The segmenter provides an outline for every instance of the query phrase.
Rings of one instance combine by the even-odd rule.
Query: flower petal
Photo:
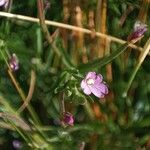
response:
[[[95,96],[99,98],[103,98],[107,93],[108,95],[108,90],[107,86],[103,83],[98,84],[100,85],[96,84],[98,85],[94,84],[93,86],[89,86],[90,90]]]
[[[6,2],[5,0],[0,0],[0,6],[4,5]]]
[[[91,86],[89,86],[90,90],[96,97],[100,98],[104,95],[103,94],[101,91],[100,87],[99,87],[95,85]]]
[[[147,25],[138,20],[137,20],[134,25],[134,31],[136,31],[140,29],[147,28]]]
[[[133,33],[129,35],[128,40],[131,41],[135,39],[139,38],[144,35],[144,34],[148,29],[147,30],[147,25],[139,21],[136,21],[135,26],[134,24],[134,29]]]
[[[108,94],[108,88],[106,84],[105,83],[101,83],[100,85],[101,91],[104,95]]]
[[[80,85],[83,90],[83,91],[86,95],[90,95],[91,93],[91,92],[88,85],[87,84],[85,80],[82,80],[81,83],[81,85]]]
[[[103,76],[100,74],[98,74],[96,79],[95,82],[96,83],[101,83],[103,80]]]
[[[96,74],[95,72],[88,72],[88,74],[87,74],[85,79],[90,79],[88,78],[95,79],[97,75]]]

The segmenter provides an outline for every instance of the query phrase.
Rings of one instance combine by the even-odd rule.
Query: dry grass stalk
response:
[[[101,11],[101,16],[100,31],[101,33],[106,34],[107,27],[106,23],[107,13],[107,0],[102,0]],[[98,47],[98,55],[100,58],[104,56],[106,45],[106,38],[104,38],[100,40],[98,44],[99,44]]]
[[[95,36],[103,38],[105,38],[109,39],[113,42],[115,42],[120,44],[124,44],[128,41],[123,40],[113,36],[104,34],[99,32],[94,32],[90,30],[83,28],[82,28],[75,26],[70,25],[57,22],[48,20],[45,20],[45,24],[47,25],[54,26],[60,28],[64,28],[70,30],[82,32],[88,34],[93,34],[91,33],[95,34]],[[8,18],[20,20],[32,22],[39,23],[39,19],[37,18],[26,16],[15,14],[3,12],[0,11],[0,16],[6,17]],[[141,47],[139,47],[131,43],[128,45],[134,49],[138,49],[137,50],[141,51],[144,49]]]
[[[90,36],[90,40],[89,38],[90,42],[90,55],[89,57],[92,61],[96,56],[97,58],[96,49],[97,51],[96,42],[95,39],[96,41],[95,28],[95,19],[94,10],[89,10],[88,17],[88,26],[89,28],[92,32]]]
[[[69,0],[63,0],[63,21],[66,25],[67,24],[70,17],[70,13],[69,4],[70,6]],[[68,31],[66,29],[60,28],[60,32],[62,37],[64,48],[67,49],[68,47]]]

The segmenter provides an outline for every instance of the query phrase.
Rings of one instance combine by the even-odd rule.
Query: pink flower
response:
[[[22,147],[22,143],[20,141],[16,140],[15,139],[12,143],[14,148],[17,149],[21,149]]]
[[[45,0],[44,3],[44,9],[47,10],[50,8],[51,4],[48,0]]]
[[[10,0],[0,0],[0,7],[2,7],[7,8],[9,1]]]
[[[148,29],[147,30],[147,25],[139,21],[136,21],[134,26],[134,30],[132,34],[130,36],[129,34],[128,40],[131,41],[136,39],[139,38],[144,35],[144,34]]]
[[[101,74],[98,74],[98,75],[94,72],[88,72],[86,76],[81,82],[81,87],[83,91],[86,95],[90,95],[92,92],[96,97],[101,98],[103,98],[107,93],[108,95],[108,88],[104,82],[103,83],[103,78]]]
[[[65,112],[63,116],[63,121],[66,125],[73,126],[74,124],[74,117],[71,113],[67,112]]]
[[[12,55],[9,61],[10,68],[14,71],[18,70],[19,68],[19,62],[17,57],[16,54],[12,54]]]

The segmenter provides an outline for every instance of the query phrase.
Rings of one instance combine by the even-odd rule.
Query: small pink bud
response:
[[[15,139],[12,143],[13,147],[16,149],[21,149],[22,147],[22,143],[20,141],[16,140]]]
[[[71,113],[67,112],[65,112],[63,116],[63,121],[66,125],[73,126],[74,124],[74,117]]]
[[[129,41],[133,41],[143,36],[144,34],[148,29],[147,30],[147,25],[139,21],[136,21],[135,23],[133,32],[129,35],[128,40]]]
[[[50,8],[51,4],[48,0],[45,0],[44,5],[44,9],[47,10]]]
[[[10,69],[11,67],[12,71],[15,71],[19,69],[19,62],[17,57],[16,54],[12,54],[12,55],[9,61]]]

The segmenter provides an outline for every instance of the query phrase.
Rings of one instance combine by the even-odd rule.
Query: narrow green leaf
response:
[[[120,55],[122,53],[128,48],[128,43],[125,43],[125,44],[120,47],[122,48],[120,48],[114,52],[110,55],[102,58],[100,59],[95,60],[92,62],[88,62],[90,63],[80,65],[78,68],[80,71],[85,71],[95,68],[99,67],[99,68],[109,63],[114,59]]]

